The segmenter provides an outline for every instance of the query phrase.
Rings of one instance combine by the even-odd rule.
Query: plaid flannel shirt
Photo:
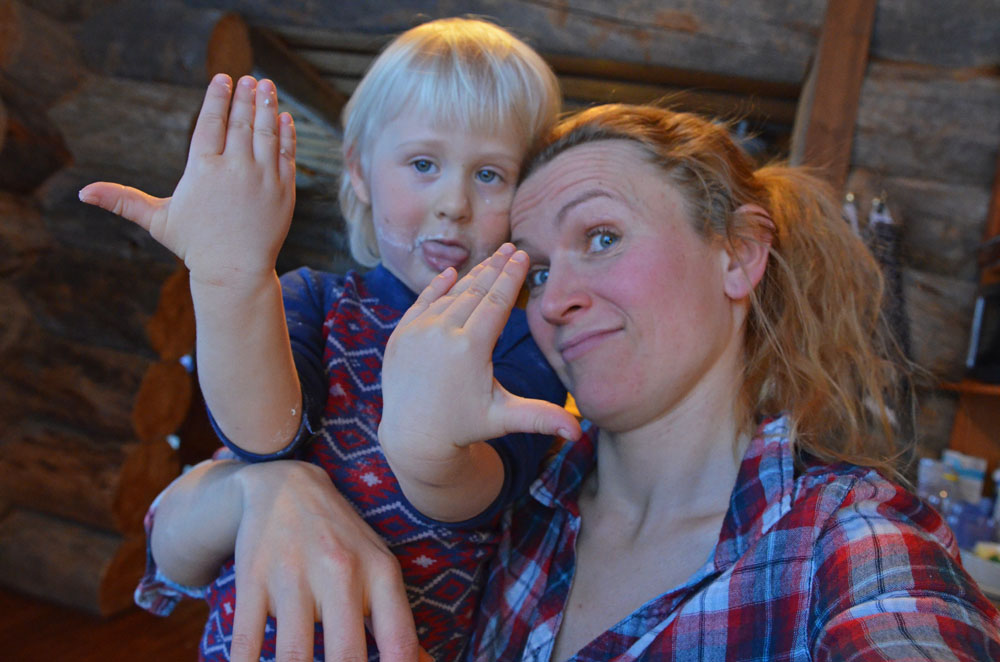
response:
[[[703,661],[894,660],[1000,660],[1000,615],[961,567],[953,534],[933,508],[872,470],[846,464],[829,465],[807,459],[796,465],[784,418],[764,422],[745,453],[717,544],[710,558],[686,583],[646,603],[579,651],[572,661],[695,660]],[[531,488],[530,495],[506,515],[502,541],[492,569],[470,655],[476,661],[517,660],[546,662],[550,659],[572,582],[580,520],[577,500],[583,481],[595,465],[595,430],[578,442],[566,444]]]

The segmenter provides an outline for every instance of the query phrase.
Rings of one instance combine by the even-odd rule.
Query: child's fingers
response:
[[[255,110],[252,141],[254,160],[267,166],[276,167],[279,144],[276,88],[272,81],[265,79],[258,82],[256,87]]]
[[[238,82],[235,89],[229,115],[225,141],[225,153],[239,157],[252,158],[253,154],[252,139],[254,122],[255,90],[257,82],[252,76],[242,76]]]
[[[97,182],[85,186],[79,193],[79,198],[82,202],[100,207],[134,222],[149,232],[155,214],[162,209],[169,199],[157,198],[149,195],[137,189],[109,182]]]
[[[471,272],[466,278],[466,282],[448,297],[450,300],[441,312],[444,319],[449,323],[457,327],[462,327],[466,326],[471,316],[478,307],[494,296],[493,289],[498,278],[503,272],[514,251],[512,244],[503,244],[483,265],[482,269],[476,273]]]
[[[498,338],[519,295],[529,265],[528,256],[522,251],[516,251],[502,267],[486,294],[470,313],[463,327],[476,335],[494,339]]]
[[[227,74],[215,74],[207,89],[206,94],[192,136],[189,158],[221,154],[224,148],[231,96],[232,81]]]
[[[279,115],[279,175],[282,180],[290,179],[294,180],[295,174],[296,134],[295,125],[292,116],[286,112]]]
[[[420,294],[417,299],[400,319],[397,327],[402,327],[428,309],[430,305],[446,294],[453,286],[457,278],[457,272],[450,267],[436,276]]]

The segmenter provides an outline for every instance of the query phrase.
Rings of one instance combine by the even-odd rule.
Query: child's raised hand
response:
[[[226,286],[274,272],[278,252],[289,230],[295,199],[295,130],[289,113],[277,114],[277,96],[273,81],[242,77],[233,92],[229,77],[218,73],[209,84],[193,135],[185,171],[171,198],[157,198],[133,188],[107,182],[92,183],[80,191],[81,200],[101,207],[143,226],[158,241],[182,259],[196,281]]]
[[[579,437],[578,421],[563,408],[545,401],[516,397],[504,389],[493,377],[492,352],[512,309],[528,269],[528,257],[507,243],[452,287],[456,275],[450,268],[433,280],[399,322],[388,343],[383,364],[383,415],[378,433],[387,456],[427,466],[447,461],[456,448],[518,432]]]

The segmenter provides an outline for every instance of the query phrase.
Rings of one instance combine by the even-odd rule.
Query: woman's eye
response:
[[[432,162],[428,159],[417,159],[411,162],[411,164],[416,171],[420,173],[426,173],[430,172],[433,167]]]
[[[600,252],[608,249],[617,244],[620,239],[619,235],[608,230],[600,229],[589,234],[588,252]]]
[[[500,175],[495,171],[487,169],[484,169],[477,171],[476,176],[481,182],[486,183],[491,183],[499,179],[500,179]]]
[[[548,269],[540,268],[539,269],[535,269],[529,272],[526,279],[526,284],[529,291],[534,290],[544,285],[547,280],[549,274]]]

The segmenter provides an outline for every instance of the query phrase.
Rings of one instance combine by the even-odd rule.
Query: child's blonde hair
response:
[[[403,113],[427,113],[443,126],[492,133],[509,128],[520,132],[529,144],[553,125],[561,104],[558,83],[551,69],[534,50],[502,28],[480,19],[449,18],[431,21],[410,29],[392,41],[372,64],[343,111],[345,164],[355,161],[367,176],[372,145],[380,128]],[[349,229],[351,253],[356,261],[371,267],[380,260],[370,207],[358,198],[350,182],[349,165],[344,166],[339,198],[342,213]]]
[[[637,144],[683,193],[695,228],[706,239],[717,238],[729,242],[752,241],[761,231],[771,234],[770,254],[764,276],[752,294],[744,339],[744,369],[741,398],[737,408],[746,432],[752,432],[757,416],[788,413],[797,451],[828,461],[845,461],[876,468],[900,480],[900,461],[912,447],[912,439],[901,439],[892,426],[893,411],[902,416],[910,367],[888,329],[882,309],[883,278],[876,260],[843,219],[830,187],[804,170],[777,165],[758,168],[731,138],[726,127],[697,116],[649,106],[607,105],[589,109],[559,123],[522,168],[522,179],[570,147],[600,140],[626,140]],[[744,204],[764,208],[774,226],[756,214],[736,213]]]

